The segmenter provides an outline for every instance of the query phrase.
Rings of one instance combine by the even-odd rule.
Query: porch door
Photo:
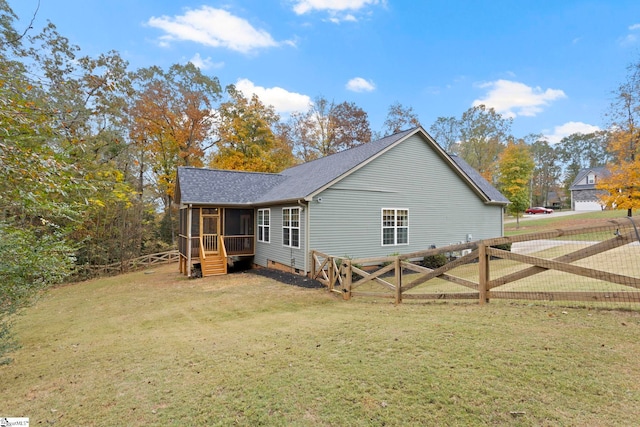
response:
[[[201,226],[203,243],[204,249],[206,253],[218,253],[218,236],[220,232],[220,218],[219,209],[215,208],[203,208],[201,218]]]

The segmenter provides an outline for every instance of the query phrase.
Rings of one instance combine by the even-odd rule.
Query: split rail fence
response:
[[[493,299],[513,299],[603,304],[640,303],[640,220],[633,218],[620,218],[589,227],[576,227],[458,244],[412,253],[383,257],[354,259],[312,251],[312,277],[325,285],[330,291],[342,294],[345,299],[356,297],[391,298],[397,305],[404,300],[477,300],[481,305]],[[435,259],[445,260],[446,264],[426,266]]]
[[[113,275],[145,268],[156,265],[170,263],[179,261],[179,250],[171,250],[164,252],[146,255],[132,259],[105,265],[85,265],[76,267],[76,271],[75,276],[79,278],[93,277],[98,276]]]

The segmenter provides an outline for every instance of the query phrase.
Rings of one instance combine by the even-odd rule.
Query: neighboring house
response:
[[[180,205],[180,272],[190,275],[193,263],[201,263],[204,275],[225,273],[227,261],[249,257],[256,265],[286,269],[305,275],[311,270],[310,250],[317,250],[334,256],[363,257],[385,256],[395,253],[408,253],[459,242],[501,236],[503,232],[503,212],[508,200],[459,157],[448,155],[420,126],[273,174],[181,167],[177,170],[176,203]]]
[[[595,168],[581,169],[570,187],[571,199],[571,204],[572,210],[579,211],[601,211],[603,207],[598,196],[607,193],[602,190],[596,189],[596,185],[601,178],[607,175],[607,171],[605,167],[593,167]]]

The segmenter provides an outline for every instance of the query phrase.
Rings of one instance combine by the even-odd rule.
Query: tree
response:
[[[608,143],[609,133],[605,131],[599,131],[586,134],[580,133],[575,133],[563,138],[555,147],[559,160],[565,164],[567,169],[566,182],[570,185],[573,181],[581,169],[601,166],[605,165],[610,158],[610,154],[608,148]]]
[[[609,116],[612,132],[608,148],[614,157],[607,167],[609,175],[600,180],[596,187],[607,192],[601,199],[606,206],[618,209],[627,209],[628,216],[632,216],[633,209],[640,208],[640,155],[640,129],[637,124],[640,120],[640,62],[629,65],[626,81],[622,83],[614,93],[614,100],[611,105]]]
[[[453,117],[440,117],[430,126],[430,133],[445,151],[459,155],[488,181],[495,183],[495,175],[497,175],[497,164],[499,156],[505,146],[506,141],[510,138],[512,119],[503,117],[492,108],[488,108],[483,104],[470,108],[462,114],[460,120]]]
[[[430,134],[447,153],[456,154],[459,152],[460,132],[460,122],[454,117],[438,117],[435,123],[432,124],[430,128]]]
[[[405,107],[398,102],[396,102],[389,106],[387,116],[383,125],[384,127],[383,131],[384,135],[394,134],[412,127],[421,126],[417,115],[414,111],[412,107]]]
[[[133,103],[131,114],[134,122],[131,126],[130,139],[145,155],[142,164],[149,169],[153,178],[152,184],[158,198],[162,201],[165,211],[170,209],[173,198],[177,166],[202,166],[206,151],[215,144],[214,133],[215,122],[214,104],[220,97],[221,89],[217,79],[204,76],[197,67],[190,63],[185,65],[175,64],[165,71],[156,66],[139,70],[133,75],[134,84],[139,88]]]
[[[558,181],[561,176],[562,170],[557,151],[545,140],[538,140],[529,146],[535,166],[533,171],[532,182],[531,206],[539,206],[537,205],[547,206],[549,199],[549,193],[558,187]]]
[[[528,146],[522,140],[517,142],[509,141],[499,158],[499,176],[498,181],[501,192],[509,199],[510,203],[506,208],[510,213],[516,216],[518,226],[519,228],[519,218],[522,211],[526,209],[529,204],[529,184],[534,167],[534,163]]]
[[[19,347],[12,330],[12,321],[15,315],[20,313],[24,308],[29,306],[40,293],[52,285],[63,281],[72,270],[74,259],[71,255],[74,249],[66,240],[63,234],[58,235],[57,230],[50,233],[42,233],[34,227],[28,228],[16,227],[4,222],[0,222],[0,251],[3,257],[3,261],[0,265],[0,364],[8,363],[11,359],[6,357],[7,353]]]
[[[289,130],[280,133],[289,137],[298,157],[304,161],[308,161],[335,153],[371,141],[371,132],[367,113],[353,103],[344,102],[339,104],[335,104],[322,97],[317,97],[308,112],[292,114],[288,123]]]
[[[28,53],[22,44],[25,39],[12,28],[15,16],[4,0],[0,0],[0,97],[0,183],[0,249],[3,259],[0,265],[0,363],[7,363],[6,353],[17,347],[11,328],[14,316],[31,303],[38,294],[51,285],[64,279],[72,271],[74,247],[67,238],[70,229],[83,215],[85,205],[79,202],[91,189],[90,184],[83,181],[81,174],[66,152],[54,149],[48,142],[57,136],[55,115],[46,96],[46,87],[39,81],[33,80],[24,59]]]
[[[223,169],[268,172],[278,172],[293,164],[293,155],[290,148],[282,145],[283,140],[276,137],[273,130],[279,121],[279,117],[272,106],[265,106],[255,94],[249,99],[245,98],[242,93],[233,86],[228,86],[227,91],[230,97],[229,101],[222,103],[218,110],[219,118],[218,131],[219,139],[216,144],[217,150],[213,155],[211,166]]]

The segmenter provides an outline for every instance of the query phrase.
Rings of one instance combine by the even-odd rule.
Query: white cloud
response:
[[[224,66],[224,62],[214,63],[211,57],[203,58],[197,53],[187,62],[190,62],[200,69],[205,70],[213,68],[221,68]]]
[[[628,46],[636,44],[638,40],[638,33],[640,33],[640,24],[633,24],[628,27],[629,32],[626,36],[622,37],[618,40],[621,46]]]
[[[543,107],[548,105],[552,101],[566,97],[565,93],[561,90],[555,89],[547,89],[543,91],[540,87],[532,87],[528,86],[523,83],[506,80],[500,80],[483,84],[479,87],[489,89],[485,97],[474,101],[472,106],[477,106],[483,104],[494,109],[505,116],[513,118],[517,116],[534,116],[543,111]]]
[[[375,86],[373,82],[365,80],[365,79],[360,77],[356,77],[348,81],[345,87],[347,90],[355,92],[370,92],[375,90]]]
[[[550,144],[554,144],[560,142],[562,138],[563,138],[576,133],[587,134],[595,132],[601,130],[598,126],[591,125],[581,122],[575,122],[571,121],[559,126],[554,127],[554,129],[552,133],[544,135],[547,140]]]
[[[150,18],[146,24],[162,30],[167,34],[160,37],[160,45],[167,46],[173,41],[192,41],[206,46],[227,48],[238,52],[247,53],[260,48],[274,47],[279,45],[267,31],[254,28],[247,20],[233,15],[226,10],[213,8],[208,6],[203,6],[199,9],[189,9],[182,15],[173,17],[163,16]]]
[[[264,104],[273,106],[278,113],[282,113],[303,112],[308,110],[312,102],[309,96],[293,92],[290,92],[282,88],[278,87],[267,88],[256,85],[248,79],[240,79],[235,83],[236,88],[242,92],[246,98],[256,94]]]
[[[301,15],[316,11],[324,11],[328,12],[330,16],[329,20],[334,23],[338,23],[342,21],[357,21],[356,16],[352,12],[359,12],[371,5],[386,4],[386,0],[293,0],[293,9],[296,14]]]

